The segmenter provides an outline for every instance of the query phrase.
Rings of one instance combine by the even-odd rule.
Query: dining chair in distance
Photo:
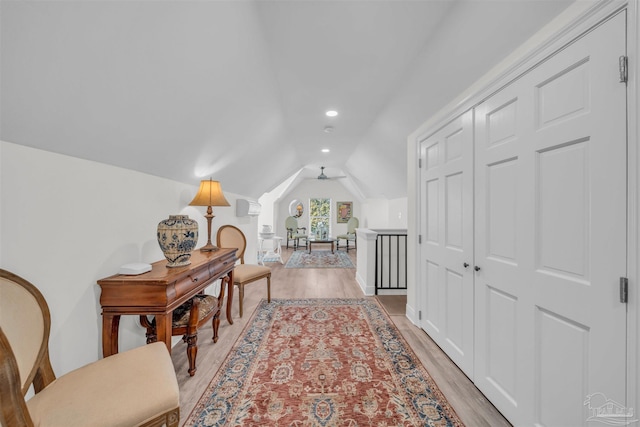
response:
[[[340,246],[340,240],[346,240],[346,247],[347,253],[349,250],[349,243],[350,241],[354,242],[354,248],[357,249],[357,243],[356,230],[359,225],[359,221],[357,217],[353,217],[348,220],[347,225],[347,232],[344,234],[336,236],[337,248],[338,250]]]
[[[309,243],[307,241],[308,237],[305,227],[298,227],[298,221],[296,217],[290,216],[285,219],[285,227],[287,231],[287,240],[286,244],[287,250],[289,247],[289,242],[293,241],[294,250],[298,249],[300,239],[305,239],[305,249]]]

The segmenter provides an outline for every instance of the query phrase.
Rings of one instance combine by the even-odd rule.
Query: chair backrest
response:
[[[18,365],[8,340],[0,326],[0,426],[5,427],[20,426],[33,427],[33,421],[30,416],[26,404],[22,390]]]
[[[232,225],[224,225],[218,229],[217,236],[217,246],[223,248],[237,248],[238,250],[236,254],[237,258],[239,258],[242,264],[244,264],[244,255],[246,247],[246,237],[240,229]]]
[[[0,269],[0,325],[15,356],[21,381],[22,392],[24,396],[33,382],[36,393],[40,391],[56,378],[49,361],[48,345],[51,321],[49,308],[43,296],[35,286],[13,273]]]
[[[356,229],[359,227],[359,222],[358,218],[354,217],[353,217],[348,220],[347,225],[347,233],[350,234],[354,234]]]
[[[285,228],[293,234],[297,233],[298,223],[297,219],[294,217],[290,216],[288,217],[287,217],[285,221]]]

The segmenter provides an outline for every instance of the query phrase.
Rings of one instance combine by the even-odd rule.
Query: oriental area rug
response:
[[[356,299],[318,299],[262,301],[220,368],[186,421],[184,426],[293,426],[304,427],[374,426],[379,427],[402,426],[462,426],[461,422],[384,310],[374,298]]]
[[[293,251],[284,268],[354,268],[354,266],[346,252],[336,251],[333,253],[329,250],[314,250],[310,252],[306,251]]]

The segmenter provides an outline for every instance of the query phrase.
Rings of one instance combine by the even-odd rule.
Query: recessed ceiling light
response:
[[[323,153],[329,153],[330,151],[330,149],[326,148],[325,148],[321,150]]]
[[[329,133],[333,132],[334,128],[331,126],[325,126],[324,131],[325,133]]]
[[[338,115],[338,112],[334,110],[330,110],[326,112],[326,116],[330,117],[334,117]]]

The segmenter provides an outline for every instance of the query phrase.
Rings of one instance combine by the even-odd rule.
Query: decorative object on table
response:
[[[142,274],[151,270],[153,265],[146,263],[128,263],[130,264],[125,264],[120,267],[118,274],[127,275],[137,275]]]
[[[347,223],[352,216],[352,208],[353,202],[337,202],[337,223]]]
[[[346,247],[347,253],[349,250],[349,241],[354,242],[354,249],[357,249],[357,243],[356,230],[359,226],[359,221],[357,217],[351,217],[347,223],[347,232],[344,234],[336,236],[337,242],[337,249],[339,249],[340,240],[346,240]]]
[[[316,229],[316,233],[315,235],[316,239],[321,240],[327,240],[328,236],[328,228],[324,222],[319,222]]]
[[[207,220],[207,244],[200,249],[202,251],[214,251],[219,249],[211,242],[211,230],[212,220],[214,217],[212,209],[212,206],[230,206],[223,193],[219,181],[214,181],[210,179],[201,181],[199,191],[189,205],[194,206],[207,206],[207,214],[204,216]]]
[[[198,240],[198,222],[185,215],[170,215],[169,218],[162,221],[158,224],[157,231],[157,236],[158,242],[163,253],[168,262],[166,267],[179,267],[189,265],[192,251],[194,250]]]
[[[303,251],[297,251],[293,252],[287,261],[285,268],[354,268],[354,266],[346,252],[337,252],[333,253],[329,250],[315,250],[310,253]]]
[[[290,203],[289,208],[289,213],[292,217],[297,218],[301,217],[303,213],[304,209],[302,202],[296,199],[295,199]]]
[[[269,304],[262,300],[242,333],[187,419],[183,425],[204,427],[228,425],[339,426],[462,426],[461,421],[407,342],[375,298],[343,299],[328,299],[274,300]]]
[[[306,233],[306,227],[299,227],[297,218],[293,216],[288,216],[285,221],[285,227],[287,231],[287,238],[286,247],[289,248],[289,242],[293,240],[294,251],[298,248],[300,239],[305,239],[305,249],[307,246],[308,237]]]
[[[262,230],[259,234],[260,237],[264,239],[268,239],[274,236],[275,234],[272,230],[272,229],[271,225],[263,225]]]

